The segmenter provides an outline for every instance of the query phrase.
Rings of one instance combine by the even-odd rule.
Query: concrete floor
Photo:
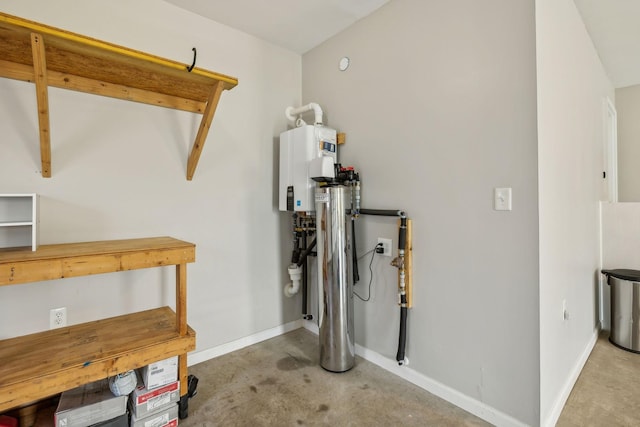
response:
[[[321,425],[344,426],[484,426],[488,423],[358,357],[354,370],[341,374],[328,373],[319,366],[317,336],[303,329],[292,332],[191,367],[189,371],[199,378],[198,394],[190,401],[189,418],[180,421],[180,426],[316,426]],[[558,427],[640,426],[640,355],[619,349],[608,342],[608,333],[602,332],[568,400],[557,424]]]
[[[325,371],[318,364],[318,337],[306,330],[300,329],[286,334],[191,367],[189,372],[199,378],[198,394],[190,400],[189,417],[179,422],[180,427],[200,426],[388,426],[488,426],[486,422],[361,358],[357,358],[355,367],[346,373],[336,374]]]
[[[608,341],[608,332],[602,332],[566,403],[557,425],[559,427],[570,427],[605,426],[609,427],[626,426],[640,426],[640,354],[634,353],[620,349]]]

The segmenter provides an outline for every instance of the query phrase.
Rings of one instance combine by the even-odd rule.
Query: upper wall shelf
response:
[[[48,95],[48,86],[62,88],[202,114],[202,120],[188,159],[187,170],[187,180],[192,179],[222,91],[231,89],[239,83],[236,78],[198,68],[188,71],[188,66],[184,64],[9,15],[0,12],[0,77],[8,78],[35,83],[38,107],[42,169],[42,177],[51,177],[51,158]]]

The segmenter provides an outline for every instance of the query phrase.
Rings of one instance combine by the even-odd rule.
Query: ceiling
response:
[[[306,52],[381,7],[390,0],[202,0],[164,0],[177,6],[301,54]],[[640,84],[640,0],[574,0],[604,66],[613,84],[617,88]]]
[[[574,0],[604,66],[613,84],[617,88],[640,84],[640,1],[636,0]]]
[[[298,53],[303,54],[379,8],[390,0],[223,0],[164,0],[179,7],[216,21]]]

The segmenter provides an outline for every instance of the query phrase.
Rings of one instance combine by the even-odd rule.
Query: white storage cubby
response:
[[[37,194],[0,194],[0,248],[8,248],[31,247],[32,252],[36,250],[38,246],[38,198]]]

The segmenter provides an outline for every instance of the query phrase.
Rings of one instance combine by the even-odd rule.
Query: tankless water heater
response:
[[[304,125],[281,133],[280,138],[279,211],[311,212],[315,210],[315,179],[324,180],[336,177],[334,166],[337,162],[337,143],[335,130],[321,125]]]

